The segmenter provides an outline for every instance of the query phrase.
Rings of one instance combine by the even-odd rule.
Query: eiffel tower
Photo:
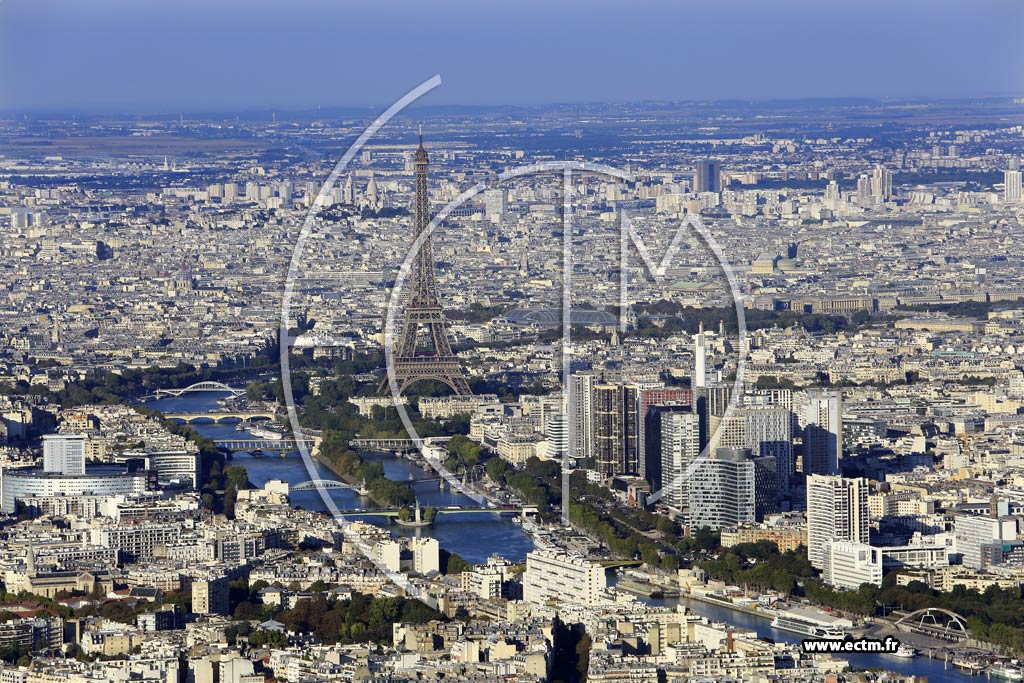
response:
[[[428,235],[417,253],[410,272],[410,284],[406,300],[404,323],[394,351],[393,362],[399,393],[418,380],[434,380],[448,385],[456,395],[469,395],[471,392],[458,359],[452,351],[447,334],[447,326],[437,293],[431,240]],[[414,159],[416,192],[415,205],[415,238],[419,237],[428,227],[430,220],[427,180],[428,156],[423,144],[421,124],[419,146]],[[381,394],[388,389],[388,377],[384,376],[379,387]],[[427,328],[425,343],[419,343],[421,326]]]

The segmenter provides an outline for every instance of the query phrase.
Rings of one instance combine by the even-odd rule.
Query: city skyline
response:
[[[1017,44],[1024,12],[1021,2],[741,0],[695,3],[525,0],[514,8],[465,0],[352,2],[0,0],[0,681],[6,683],[356,681],[483,683],[725,683],[730,681],[956,683],[1024,680],[1024,222],[1024,66]]]

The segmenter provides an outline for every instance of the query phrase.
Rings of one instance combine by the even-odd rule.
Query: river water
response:
[[[860,670],[877,669],[928,677],[929,683],[959,683],[982,680],[978,677],[971,677],[960,672],[950,665],[946,668],[942,659],[932,659],[920,656],[910,659],[906,659],[876,654],[850,654],[845,656],[853,668]],[[653,604],[671,605],[684,604],[688,609],[709,619],[752,630],[760,637],[776,642],[799,643],[803,639],[797,634],[772,628],[771,621],[767,618],[688,598],[667,598],[665,599],[647,599],[643,601]]]
[[[497,554],[513,561],[522,561],[533,546],[530,539],[516,523],[495,513],[482,512],[478,514],[439,515],[432,527],[416,529],[392,526],[395,535],[424,535],[437,538],[441,547],[462,557],[472,563],[483,563],[490,555]],[[271,452],[260,458],[237,452],[228,463],[245,466],[252,484],[259,486],[272,479],[284,480],[293,485],[312,479],[338,480],[337,476],[314,461],[311,473],[298,452],[289,452],[282,458]],[[958,683],[976,680],[944,665],[943,661],[920,657],[910,660],[881,655],[856,654],[847,656],[852,666],[858,669],[876,668],[908,674],[927,676],[930,683]],[[778,642],[798,643],[802,639],[798,635],[771,628],[769,619],[703,602],[681,598],[647,601],[652,603],[673,605],[681,601],[694,612],[714,620],[753,630],[761,637]],[[210,392],[189,394],[183,397],[152,400],[146,403],[147,407],[166,412],[194,412],[216,409],[218,400],[227,394]],[[407,460],[388,453],[364,453],[363,458],[382,462],[387,478],[398,481],[431,477]],[[423,482],[412,485],[422,506],[475,505],[474,501],[463,495],[440,489],[437,482]],[[197,432],[211,439],[252,439],[247,431],[237,431],[234,423],[193,422],[190,426]],[[291,499],[292,506],[324,512],[328,510],[318,490],[292,492]],[[339,510],[363,509],[365,502],[351,489],[332,489],[327,492]],[[374,523],[388,525],[387,518],[370,515],[352,515]]]
[[[431,527],[419,528],[391,526],[393,533],[401,536],[422,535],[436,538],[441,548],[457,554],[472,563],[482,563],[491,555],[496,554],[516,562],[523,561],[534,544],[516,523],[495,513],[482,512],[439,515]],[[235,453],[229,463],[245,466],[251,483],[259,487],[269,480],[278,479],[293,485],[313,479],[334,480],[339,479],[326,468],[313,461],[311,473],[297,450],[286,454],[283,459],[272,451],[259,458],[243,452]],[[217,409],[219,400],[227,394],[216,392],[204,392],[148,401],[145,406],[165,412],[196,412]],[[412,484],[421,506],[478,506],[470,497],[441,488],[437,481]],[[390,453],[362,453],[365,460],[376,460],[382,463],[387,477],[395,481],[436,477],[428,474],[407,460]],[[195,432],[212,439],[254,439],[247,431],[236,431],[236,423],[193,422],[189,425]],[[363,509],[367,502],[350,489],[330,489],[326,492],[337,508],[342,511]],[[293,491],[290,497],[293,506],[327,513],[328,508],[317,490]],[[387,525],[387,517],[352,515],[370,522]]]

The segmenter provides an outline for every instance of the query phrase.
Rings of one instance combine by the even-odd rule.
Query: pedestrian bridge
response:
[[[972,638],[964,617],[945,609],[932,607],[915,611],[904,616],[894,623],[898,631],[899,630],[928,636],[949,642],[955,643]]]
[[[179,397],[183,394],[197,392],[228,392],[235,396],[239,396],[245,393],[244,389],[234,388],[220,382],[212,381],[202,381],[180,389],[158,389],[153,394],[158,397],[165,396]]]

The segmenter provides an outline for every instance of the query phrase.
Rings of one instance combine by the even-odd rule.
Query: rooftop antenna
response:
[[[423,124],[421,120],[418,125],[419,142],[419,146],[422,150],[423,146]]]

